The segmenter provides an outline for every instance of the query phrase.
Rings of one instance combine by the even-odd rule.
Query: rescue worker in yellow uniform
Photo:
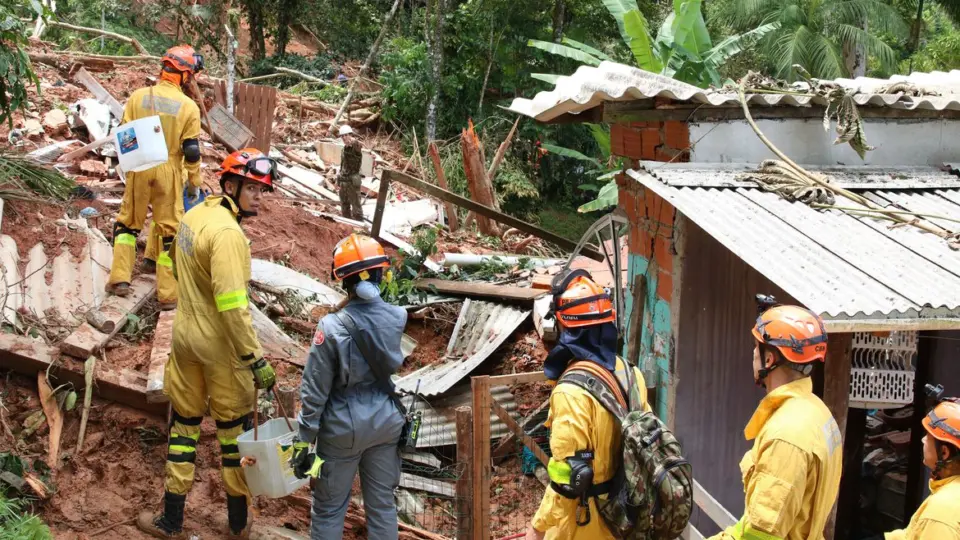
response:
[[[154,226],[150,229],[157,243],[157,298],[162,309],[173,309],[177,303],[177,289],[171,268],[170,251],[183,209],[182,192],[186,176],[190,197],[196,196],[202,183],[200,171],[201,156],[198,138],[200,134],[200,113],[197,104],[183,92],[183,88],[203,67],[203,59],[191,46],[181,45],[169,49],[162,58],[162,68],[158,83],[154,86],[139,89],[132,93],[125,106],[123,123],[129,122],[155,115],[159,116],[169,156],[166,163],[144,171],[126,173],[126,186],[120,209],[113,230],[114,254],[106,291],[121,296],[129,295],[133,268],[136,258],[136,240],[147,216],[148,204],[152,210]]]
[[[956,398],[946,398],[930,411],[922,423],[927,432],[923,440],[923,462],[931,471],[930,494],[913,516],[907,528],[886,533],[885,540],[960,540],[960,401]]]
[[[589,498],[589,515],[593,517],[584,525],[577,524],[579,496],[570,496],[571,463],[584,451],[593,451],[592,465],[594,485],[606,483],[613,479],[622,456],[620,426],[618,420],[588,391],[576,385],[561,381],[552,390],[546,426],[551,429],[550,438],[551,457],[548,466],[551,485],[547,488],[540,505],[526,531],[526,540],[538,540],[544,538],[567,540],[573,539],[600,540],[614,538],[598,512],[596,498],[607,496],[602,494]],[[644,410],[650,411],[644,379],[640,371],[617,356],[618,331],[616,325],[616,317],[611,298],[604,289],[595,283],[589,273],[583,270],[576,270],[565,278],[557,287],[562,292],[555,301],[554,311],[561,330],[559,341],[545,360],[544,370],[548,380],[557,381],[572,364],[590,363],[592,369],[605,371],[620,381],[625,380],[626,369],[632,369]]]
[[[712,538],[727,540],[820,540],[824,538],[824,527],[838,495],[842,464],[842,439],[837,423],[822,400],[814,394],[810,375],[815,362],[824,362],[827,349],[827,335],[821,318],[805,308],[778,304],[771,296],[757,297],[760,313],[752,330],[755,341],[753,356],[754,379],[767,393],[745,428],[745,438],[755,442],[740,463],[745,494],[745,511],[740,521]]]
[[[222,459],[222,477],[227,496],[229,529],[227,538],[247,538],[250,527],[246,519],[250,495],[240,463],[237,437],[248,429],[255,402],[255,388],[269,391],[275,383],[275,371],[266,361],[254,330],[248,305],[247,286],[250,279],[251,259],[249,244],[239,224],[241,218],[257,215],[262,192],[272,190],[273,162],[257,150],[249,148],[231,154],[224,160],[218,173],[223,195],[209,198],[186,213],[178,231],[173,258],[181,297],[174,322],[172,350],[164,375],[164,391],[169,397],[173,412],[165,474],[164,509],[158,516],[146,511],[140,514],[137,524],[142,530],[158,538],[183,538],[184,501],[192,485],[195,471],[196,448],[202,419],[208,408],[216,424]]]

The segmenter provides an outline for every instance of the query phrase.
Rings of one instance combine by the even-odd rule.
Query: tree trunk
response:
[[[264,59],[266,55],[265,40],[265,17],[263,11],[263,6],[259,0],[245,0],[243,4],[246,12],[250,35],[250,48],[253,60],[256,61]]]
[[[557,43],[561,42],[563,35],[565,16],[565,0],[555,0],[553,14],[553,41]]]
[[[369,69],[377,54],[379,48],[387,33],[400,5],[402,0],[395,0],[390,12],[386,15],[381,30],[360,70],[351,82],[347,94],[340,108],[331,123],[329,131],[332,134],[336,132],[342,116],[348,109],[349,105],[353,98],[358,82]]]
[[[843,57],[847,72],[849,73],[851,78],[862,77],[866,75],[867,63],[867,54],[865,44],[855,46],[849,43],[844,43],[842,49]],[[868,23],[866,19],[862,19],[861,26],[863,30],[867,31]]]
[[[438,111],[441,87],[443,56],[443,33],[446,4],[446,0],[434,0],[433,18],[431,22],[429,14],[425,22],[428,51],[431,64],[431,83],[432,89],[427,108],[426,121],[426,139],[428,144],[436,140],[436,134]],[[427,0],[429,6],[432,0]]]
[[[296,17],[300,14],[301,6],[299,0],[284,0],[280,2],[280,8],[277,14],[277,23],[275,43],[275,54],[279,57],[283,57],[287,46],[291,38],[291,34],[290,25],[294,23]]]
[[[480,150],[481,144],[474,130],[471,120],[468,127],[462,131],[461,143],[464,171],[467,178],[469,191],[473,200],[481,204],[494,209],[499,209],[494,190],[485,170],[484,161]],[[476,220],[480,232],[486,235],[499,237],[500,235],[497,225],[494,221],[486,217],[477,215]]]

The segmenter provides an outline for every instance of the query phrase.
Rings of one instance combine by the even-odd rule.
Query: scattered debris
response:
[[[69,131],[66,114],[61,109],[52,109],[43,115],[43,125],[48,135],[54,136],[57,135],[62,135]]]
[[[60,345],[60,352],[81,359],[85,359],[99,352],[102,348],[122,327],[129,314],[135,314],[156,291],[156,282],[152,276],[139,276],[130,283],[131,292],[127,297],[111,296],[98,308],[105,321],[113,322],[113,329],[109,332],[101,332],[85,321],[65,340]]]
[[[163,391],[164,370],[172,349],[173,325],[176,314],[176,310],[169,310],[160,312],[154,335],[149,367],[147,371],[147,380],[145,391],[147,401],[151,403],[163,403],[169,401]]]
[[[532,304],[535,299],[546,294],[543,290],[524,287],[507,286],[476,282],[442,280],[438,279],[421,279],[416,282],[416,288],[438,294],[484,298],[491,298],[525,304]]]

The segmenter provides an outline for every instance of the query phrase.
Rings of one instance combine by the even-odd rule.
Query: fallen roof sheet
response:
[[[475,369],[499,347],[530,314],[531,310],[495,303],[465,299],[452,338],[448,345],[444,362],[424,367],[400,379],[397,383],[398,389],[410,392],[419,391],[420,395],[429,396],[441,394],[447,391]]]
[[[890,228],[888,221],[855,216],[838,210],[816,210],[802,203],[791,203],[774,194],[755,188],[711,188],[670,186],[659,179],[659,171],[631,170],[626,173],[667,201],[744,261],[812,310],[832,321],[893,319],[912,320],[930,318],[960,320],[960,258],[943,239],[913,227]],[[909,191],[870,190],[862,193],[880,204],[922,212],[933,212],[960,220],[960,189],[930,189]],[[842,206],[857,207],[855,203],[843,200]]]
[[[456,444],[456,409],[463,406],[470,406],[472,402],[472,391],[470,385],[466,384],[452,390],[448,396],[427,403],[422,397],[415,402],[417,406],[413,407],[413,395],[407,395],[402,399],[409,410],[421,411],[423,414],[420,434],[417,441],[417,448],[429,448]],[[516,419],[520,421],[517,403],[508,386],[493,386],[491,390],[491,398],[494,399]],[[509,429],[491,410],[491,439],[498,439],[510,433]]]
[[[739,99],[735,92],[702,89],[664,76],[614,62],[602,62],[598,67],[582,66],[572,75],[559,77],[553,90],[538,93],[533,99],[515,98],[508,110],[543,121],[549,121],[566,113],[577,114],[595,107],[606,101],[632,101],[657,97],[718,107],[739,105]],[[950,72],[914,73],[908,76],[895,76],[888,80],[860,78],[854,80],[840,79],[833,82],[855,91],[853,98],[858,105],[865,105],[903,109],[960,110],[960,71],[955,70]],[[748,103],[764,106],[784,106],[801,107],[827,104],[822,98],[800,95],[774,94],[753,94],[747,96]],[[914,97],[901,94],[876,94],[884,86],[896,82],[909,82],[943,94]]]
[[[326,306],[335,306],[345,297],[330,287],[304,274],[273,262],[254,258],[251,262],[251,275],[252,279],[280,289],[292,290],[305,297],[316,296],[319,303]]]

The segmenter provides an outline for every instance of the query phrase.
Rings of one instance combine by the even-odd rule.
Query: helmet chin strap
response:
[[[258,211],[252,211],[244,210],[240,202],[240,192],[242,191],[244,182],[240,182],[237,188],[235,194],[227,192],[224,188],[224,195],[231,200],[235,204],[238,211],[237,219],[238,223],[245,217],[252,217],[258,215]],[[227,204],[225,200],[223,204]]]

